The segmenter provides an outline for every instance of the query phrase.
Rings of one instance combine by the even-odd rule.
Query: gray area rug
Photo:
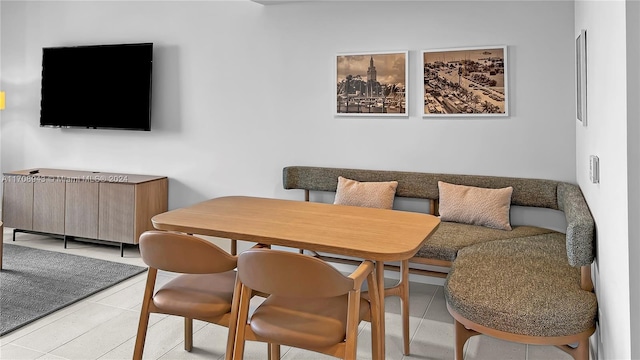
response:
[[[0,272],[0,336],[8,333],[51,313],[147,270],[145,267],[131,265],[74,255],[37,249],[4,243],[3,268]]]

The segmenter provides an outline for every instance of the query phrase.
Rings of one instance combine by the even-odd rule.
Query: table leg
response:
[[[385,358],[385,340],[386,336],[385,327],[385,295],[384,272],[384,261],[375,261],[375,267],[376,279],[378,286],[378,292],[380,315],[379,344],[378,354],[378,358],[384,360]]]

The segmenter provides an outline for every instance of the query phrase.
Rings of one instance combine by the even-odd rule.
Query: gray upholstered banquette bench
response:
[[[395,197],[425,199],[424,212],[439,215],[439,181],[453,184],[492,189],[512,187],[511,205],[563,211],[566,221],[566,231],[562,232],[539,226],[514,225],[510,231],[462,223],[444,221],[413,258],[400,264],[400,280],[396,286],[385,289],[385,296],[399,296],[402,301],[403,335],[404,353],[409,354],[408,272],[445,277],[445,295],[449,311],[455,319],[455,359],[463,359],[463,346],[468,338],[479,333],[522,343],[556,345],[577,359],[588,359],[588,338],[594,332],[597,305],[590,274],[590,266],[594,259],[594,222],[580,188],[573,184],[551,180],[504,177],[298,166],[290,166],[283,169],[283,185],[285,189],[303,189],[305,201],[310,201],[310,192],[336,192],[339,176],[362,182],[376,182],[397,181]],[[448,272],[413,268],[410,263],[449,268]],[[324,259],[342,262],[349,261],[322,255]]]

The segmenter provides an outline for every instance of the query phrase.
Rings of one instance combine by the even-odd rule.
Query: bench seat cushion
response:
[[[553,230],[538,227],[528,226],[516,226],[510,231],[495,229],[482,226],[443,221],[438,228],[427,241],[425,245],[419,250],[415,257],[448,261],[455,260],[459,250],[472,245],[496,240],[511,239],[543,234],[558,233]]]
[[[568,265],[564,234],[554,233],[518,239],[500,240],[471,246],[460,250],[445,283],[445,297],[450,307],[463,317],[475,323],[504,332],[533,336],[552,337],[574,335],[590,329],[594,326],[597,307],[595,293],[580,289],[580,269]]]

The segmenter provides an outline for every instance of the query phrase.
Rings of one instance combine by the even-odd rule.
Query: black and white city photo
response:
[[[507,57],[506,45],[498,47],[470,48],[423,51],[424,89],[424,111],[423,116],[508,116],[507,67]]]
[[[408,116],[407,104],[408,52],[395,52],[393,53],[376,53],[342,54],[337,56],[336,65],[336,115],[351,115],[356,116],[361,115]]]

